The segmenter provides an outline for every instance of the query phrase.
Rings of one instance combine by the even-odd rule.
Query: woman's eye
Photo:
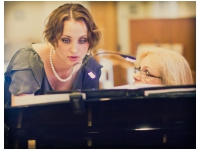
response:
[[[147,75],[151,75],[150,74],[148,70],[144,70],[144,71]]]
[[[65,43],[70,43],[70,40],[68,39],[63,39],[61,40]]]
[[[81,44],[83,44],[87,42],[87,39],[80,39],[79,42]]]

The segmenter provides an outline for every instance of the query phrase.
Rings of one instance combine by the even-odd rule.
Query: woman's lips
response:
[[[77,56],[70,56],[68,57],[71,61],[75,61],[78,60],[79,57]]]

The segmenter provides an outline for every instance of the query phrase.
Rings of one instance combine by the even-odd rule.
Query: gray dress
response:
[[[10,94],[17,95],[22,93],[29,94],[42,95],[49,91],[53,90],[49,82],[45,73],[44,66],[44,65],[40,57],[37,53],[32,47],[32,44],[28,46],[17,51],[11,60],[4,75],[4,104],[8,101],[10,101]],[[76,79],[74,81],[73,86],[71,90],[75,90],[80,89],[78,90],[87,89],[98,89],[99,87],[99,79],[101,74],[101,70],[102,66],[96,62],[93,58],[86,55],[86,56],[83,61],[83,65],[78,72]],[[96,78],[92,78],[88,75],[88,71],[92,71],[95,74]]]

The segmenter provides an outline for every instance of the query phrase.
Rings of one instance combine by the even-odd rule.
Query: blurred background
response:
[[[102,30],[102,40],[94,53],[105,51],[117,52],[130,55],[135,56],[137,49],[150,44],[169,48],[182,54],[186,59],[190,65],[195,83],[196,83],[196,1],[125,1],[127,2],[119,1],[78,1],[75,3],[81,3],[90,11],[97,25]],[[66,2],[62,1],[54,2],[56,1],[4,1],[4,72],[14,53],[21,48],[30,44],[31,43],[38,43],[44,42],[42,35],[44,28],[44,22],[48,15],[55,9]],[[108,59],[100,62],[106,63],[101,79],[100,78],[102,88],[108,88],[114,86],[118,86],[132,83],[132,68],[131,64],[121,60],[122,59],[113,55]]]

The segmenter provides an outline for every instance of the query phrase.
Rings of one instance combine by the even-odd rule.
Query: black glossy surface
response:
[[[191,148],[196,148],[196,95],[193,94],[189,95],[185,95],[180,95],[164,96],[160,97],[156,96],[146,97],[124,98],[113,99],[109,101],[87,100],[85,102],[85,112],[81,113],[74,113],[71,107],[70,103],[61,103],[45,105],[40,105],[27,107],[11,108],[4,108],[4,121],[9,128],[10,129],[4,133],[8,133],[7,140],[8,142],[5,146],[5,148],[27,148],[27,141],[31,139],[36,140],[36,148]],[[22,113],[21,127],[17,129],[20,112]],[[142,127],[146,127],[153,128],[153,130],[136,130]],[[88,119],[92,121],[92,126],[88,126]],[[19,144],[15,144],[17,140]]]

